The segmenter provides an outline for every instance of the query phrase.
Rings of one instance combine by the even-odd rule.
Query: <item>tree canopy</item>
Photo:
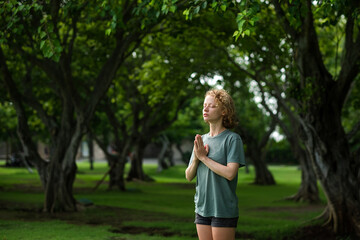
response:
[[[206,90],[211,87],[207,81],[218,77],[215,85],[229,91],[236,102],[240,124],[237,130],[246,140],[247,155],[257,164],[266,165],[264,161],[270,135],[278,123],[296,157],[305,159],[301,169],[312,176],[312,181],[316,183],[315,174],[326,194],[328,205],[323,215],[329,227],[339,234],[360,234],[360,194],[359,190],[360,158],[359,84],[360,58],[360,2],[356,0],[280,0],[265,1],[205,0],[182,1],[178,0],[70,1],[0,1],[0,62],[1,70],[0,93],[0,124],[6,127],[0,131],[1,139],[6,140],[8,133],[16,130],[25,154],[37,169],[45,191],[44,209],[51,212],[59,210],[76,211],[76,202],[71,188],[76,175],[76,152],[86,132],[93,133],[99,144],[105,146],[114,141],[120,154],[117,159],[111,159],[122,179],[127,151],[134,150],[136,159],[129,175],[138,178],[144,177],[141,168],[143,150],[152,139],[161,134],[169,135],[171,141],[179,143],[193,133],[192,128],[203,128],[195,113],[201,113],[201,100]],[[40,139],[50,144],[50,160],[41,159],[35,144]],[[257,166],[261,176],[272,176],[265,168]],[[9,120],[17,117],[17,124]]]

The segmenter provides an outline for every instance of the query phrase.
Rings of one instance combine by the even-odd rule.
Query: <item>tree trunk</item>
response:
[[[252,152],[250,157],[253,161],[254,166],[255,170],[255,177],[254,184],[261,185],[275,185],[276,183],[271,172],[268,169],[263,157],[259,156],[257,153],[253,152]]]
[[[111,156],[107,156],[108,161],[110,161],[110,170],[109,174],[110,178],[109,185],[109,189],[114,189],[112,188],[117,187],[119,190],[124,191],[126,190],[124,178],[124,171],[126,160],[119,155],[113,155]]]
[[[168,169],[169,167],[168,163],[166,162],[166,158],[168,154],[168,150],[170,143],[166,135],[162,135],[161,137],[162,143],[162,148],[158,156],[158,166],[157,171],[160,172],[165,169]]]
[[[317,184],[317,180],[310,158],[311,157],[307,157],[305,151],[301,149],[301,153],[298,154],[296,158],[297,158],[300,164],[301,170],[301,184],[299,189],[297,193],[293,195],[286,198],[288,200],[292,200],[298,202],[307,202],[312,204],[321,202],[320,201],[319,194]]]
[[[125,174],[125,165],[127,161],[127,158],[131,142],[128,141],[124,146],[117,146],[118,151],[119,150],[121,149],[121,153],[117,153],[117,155],[116,156],[107,154],[106,156],[111,158],[111,162],[110,177],[109,189],[111,189],[115,186],[122,191],[126,191],[125,184],[124,176]]]
[[[94,152],[93,137],[91,132],[90,131],[87,135],[87,141],[89,152],[89,156],[90,170],[93,170],[94,169],[93,165],[94,161]]]
[[[279,123],[288,139],[290,146],[295,157],[299,162],[301,169],[301,184],[299,189],[297,193],[292,196],[285,198],[291,200],[298,202],[307,202],[313,204],[319,203],[320,201],[318,189],[316,175],[311,161],[310,154],[314,154],[305,150],[307,149],[303,149],[301,139],[303,139],[305,134],[302,128],[296,120],[292,113],[288,113],[292,129],[291,131],[284,123],[280,122]]]
[[[136,179],[136,180],[145,181],[153,181],[153,179],[149,176],[144,173],[142,163],[143,165],[143,156],[146,145],[144,142],[137,142],[139,143],[135,143],[133,157],[131,162],[131,166],[130,170],[128,174],[127,180],[130,181]]]
[[[46,188],[45,195],[44,211],[48,212],[65,211],[77,211],[76,202],[73,196],[73,185],[77,168],[75,163],[71,164],[71,167],[67,167],[65,170],[57,161],[53,161],[49,167],[49,180]]]
[[[6,143],[6,150],[5,161],[6,165],[5,163],[6,167],[10,162],[10,160],[9,156],[11,151],[9,141],[11,140],[8,140],[4,143]]]
[[[178,150],[181,156],[181,159],[187,166],[189,162],[189,159],[186,158],[185,155],[184,151],[182,150],[181,143],[176,143],[175,145],[177,150]]]
[[[357,163],[351,160],[348,143],[339,118],[331,109],[327,109],[328,114],[324,114],[324,119],[318,116],[313,115],[314,122],[309,127],[307,132],[308,136],[306,143],[307,148],[314,153],[311,158],[319,180],[324,190],[328,204],[328,218],[326,224],[332,228],[336,234],[355,234],[360,237],[360,179],[356,176],[360,175],[359,158]],[[329,108],[324,105],[324,109]],[[313,128],[314,124],[317,127]]]
[[[300,75],[299,90],[309,92],[308,97],[298,98],[298,104],[303,107],[299,120],[306,134],[305,145],[310,155],[314,169],[325,193],[328,202],[327,213],[323,216],[327,217],[326,225],[330,227],[335,233],[343,235],[355,235],[360,238],[360,160],[351,157],[349,144],[341,120],[342,109],[352,85],[359,73],[360,45],[360,36],[355,22],[353,10],[358,6],[358,1],[350,1],[344,14],[346,22],[345,31],[345,42],[341,70],[336,81],[327,70],[323,62],[316,31],[314,25],[312,1],[308,0],[300,3],[305,11],[300,19],[301,27],[295,30],[286,19],[286,14],[279,2],[275,0],[273,2],[277,14],[284,24],[284,28],[291,37],[295,47],[294,55]]]
[[[305,29],[305,34],[299,36],[299,57],[296,59],[302,74],[302,82],[305,83],[310,80],[319,88],[306,103],[307,109],[304,120],[304,126],[307,136],[305,144],[311,154],[311,158],[318,178],[323,188],[328,201],[329,217],[327,223],[337,234],[355,234],[360,237],[360,179],[357,177],[359,173],[359,158],[356,162],[352,162],[349,145],[341,120],[341,112],[347,90],[343,89],[348,79],[341,79],[341,73],[338,80],[334,81],[323,65],[319,51],[313,46],[318,46],[316,37],[309,39],[315,32],[312,25]],[[305,19],[305,24],[312,24],[312,16],[310,10],[309,17]],[[351,79],[350,74],[345,77]],[[353,51],[349,49],[346,51]]]
[[[77,152],[83,135],[82,130],[83,132],[82,124],[78,123],[73,134],[69,131],[63,131],[63,135],[59,136],[55,150],[50,158],[50,162],[48,170],[49,179],[46,186],[45,193],[44,211],[48,212],[65,211],[75,211],[77,210],[75,198],[73,196],[73,184],[75,179],[77,168],[75,161]]]

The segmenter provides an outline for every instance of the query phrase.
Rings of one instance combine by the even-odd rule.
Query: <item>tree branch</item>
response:
[[[20,140],[21,140],[24,152],[25,155],[30,157],[29,159],[34,162],[38,169],[40,165],[45,163],[45,162],[40,156],[37,150],[36,146],[31,137],[32,135],[29,128],[27,115],[24,108],[23,103],[23,99],[15,83],[12,78],[12,76],[7,66],[5,56],[1,46],[0,47],[0,65],[3,76],[4,81],[17,114],[18,122],[18,132]],[[40,160],[43,160],[41,163]]]
[[[57,133],[57,127],[58,127],[56,122],[52,117],[47,114],[43,107],[34,95],[33,90],[31,75],[30,70],[31,72],[31,70],[28,66],[26,76],[27,79],[25,84],[27,89],[24,95],[22,95],[19,91],[19,94],[21,94],[21,98],[25,100],[28,105],[35,109],[37,114],[42,121],[48,129],[51,137],[56,131]]]
[[[355,21],[353,17],[351,12],[346,14],[347,20],[345,30],[345,54],[339,75],[337,92],[338,92],[342,106],[345,102],[347,97],[353,83],[360,70],[359,64],[360,58],[360,36],[359,32],[355,41],[355,43],[353,39],[354,35],[354,29],[356,26]],[[357,1],[352,1],[355,2],[360,3]]]
[[[248,71],[240,66],[232,57],[229,53],[225,48],[220,46],[217,44],[213,43],[211,39],[204,37],[206,38],[202,38],[207,41],[215,48],[219,50],[224,53],[227,58],[240,72],[244,73],[251,78],[256,79],[256,75],[253,74]]]
[[[279,0],[272,0],[272,4],[274,5],[277,15],[280,19],[283,25],[284,30],[295,40],[297,37],[297,31],[293,28],[288,20],[284,11],[281,6],[281,4]]]

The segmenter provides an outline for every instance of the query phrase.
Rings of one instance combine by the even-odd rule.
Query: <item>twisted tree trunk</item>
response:
[[[154,180],[143,171],[143,157],[145,149],[147,143],[143,141],[137,141],[136,143],[135,141],[133,155],[131,162],[131,167],[127,177],[128,182],[129,181],[133,180],[148,181],[152,181]]]
[[[360,6],[358,1],[349,1],[353,5],[345,10],[345,17],[346,21],[344,54],[340,73],[335,81],[325,67],[322,58],[313,19],[311,0],[299,1],[305,11],[301,16],[301,29],[295,29],[291,26],[279,1],[273,1],[278,16],[283,22],[284,28],[291,37],[295,47],[295,60],[300,73],[300,80],[299,89],[311,93],[306,97],[298,99],[298,105],[302,107],[298,120],[305,132],[306,136],[304,142],[311,159],[314,169],[326,195],[328,205],[324,215],[327,219],[326,223],[335,233],[360,236],[360,159],[352,158],[347,137],[341,122],[342,109],[352,85],[359,73],[360,47],[360,35],[357,30],[357,37],[354,36],[356,27],[354,20],[353,10]]]
[[[73,196],[73,184],[75,179],[77,168],[75,161],[79,146],[82,138],[84,129],[82,124],[78,123],[75,128],[75,130],[71,130],[72,126],[68,125],[66,126],[69,127],[68,132],[64,131],[59,135],[56,147],[50,157],[50,163],[48,169],[49,178],[46,186],[45,193],[44,211],[50,212],[61,211],[77,211],[76,202]]]
[[[301,170],[301,184],[299,188],[297,193],[293,195],[286,198],[286,199],[291,200],[293,200],[297,202],[304,202],[315,203],[315,204],[320,202],[319,193],[317,185],[317,179],[311,162],[311,158],[307,156],[306,157],[306,152],[304,150],[300,149],[300,152],[296,154],[296,158],[297,158],[300,164]],[[300,148],[298,145],[297,148]]]

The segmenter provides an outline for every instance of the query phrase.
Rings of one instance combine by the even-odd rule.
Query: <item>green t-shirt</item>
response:
[[[196,191],[194,199],[195,203],[195,212],[204,217],[210,217],[233,218],[239,216],[238,203],[238,199],[236,195],[236,190],[238,178],[238,174],[232,181],[230,181],[223,177],[218,175],[211,170],[204,164],[200,162],[197,169]],[[214,137],[209,136],[209,134],[202,135],[203,143],[209,145],[209,150],[208,157],[213,160],[223,165],[232,162],[240,164],[240,167],[245,166],[245,160],[242,140],[239,135],[227,129]],[[189,165],[192,162],[194,155],[193,151]]]

